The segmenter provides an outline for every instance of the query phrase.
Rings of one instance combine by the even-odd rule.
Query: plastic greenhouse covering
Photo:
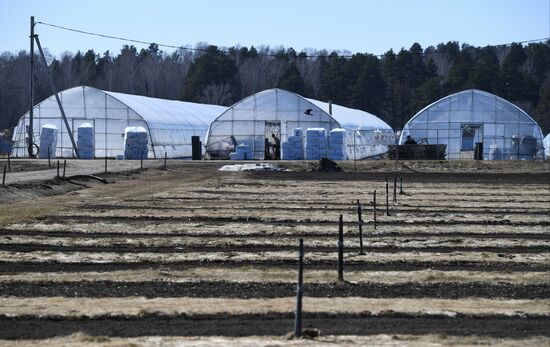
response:
[[[493,94],[478,90],[466,90],[443,98],[424,108],[408,121],[402,132],[399,143],[403,145],[408,134],[419,143],[438,144],[447,144],[447,159],[473,159],[478,152],[478,159],[491,160],[519,160],[544,159],[543,139],[540,127],[532,118],[517,106]]]
[[[115,157],[124,153],[124,135],[126,127],[144,127],[149,135],[147,158],[163,158],[166,152],[169,158],[183,158],[192,156],[191,136],[200,136],[203,143],[209,124],[228,107],[160,99],[105,91],[90,87],[78,86],[58,93],[76,143],[79,126],[89,122],[94,128],[95,157]],[[42,127],[47,124],[56,126],[59,130],[56,153],[57,157],[75,157],[69,136],[54,96],[51,96],[33,107],[33,141],[38,144]],[[13,156],[22,157],[27,156],[27,143],[29,116],[28,111],[18,122],[13,135],[14,146],[12,152]]]
[[[294,93],[280,89],[270,89],[252,95],[238,102],[232,106],[212,122],[208,131],[206,153],[211,158],[229,158],[230,152],[234,150],[235,146],[242,144],[248,145],[252,149],[253,159],[264,159],[265,151],[265,140],[271,138],[271,134],[275,134],[283,142],[292,135],[294,129],[323,128],[328,132],[336,128],[343,128],[347,130],[347,144],[348,159],[360,159],[379,155],[387,152],[387,145],[395,143],[394,132],[390,126],[376,116],[363,111],[306,98]]]
[[[548,134],[547,134],[543,141],[543,143],[545,150],[546,159],[550,159],[550,133]]]

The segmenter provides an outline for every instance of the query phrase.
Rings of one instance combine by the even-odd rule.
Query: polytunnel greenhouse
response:
[[[437,144],[446,144],[447,159],[518,160],[540,159],[544,158],[543,137],[539,125],[526,113],[515,105],[493,94],[479,90],[466,90],[443,98],[424,108],[409,120],[401,133],[399,143],[404,144],[408,135],[418,143]]]
[[[203,144],[209,123],[228,108],[220,106],[185,102],[111,92],[84,86],[79,86],[58,93],[70,127],[77,142],[77,129],[83,125],[92,127],[95,146],[95,157],[116,157],[122,155],[125,149],[125,129],[132,127],[145,129],[147,133],[147,144],[148,152],[145,158],[163,158],[166,153],[169,158],[183,158],[192,156],[192,136],[199,136]],[[51,96],[33,107],[33,143],[40,143],[41,130],[45,126],[58,128],[55,156],[68,157],[75,157],[71,141],[54,96]],[[13,133],[14,145],[12,151],[13,156],[20,157],[27,156],[29,111],[19,121]]]
[[[327,134],[332,130],[346,131],[346,138],[345,159],[351,160],[372,157],[386,153],[388,145],[395,142],[394,132],[390,126],[377,117],[366,112],[316,100],[306,98],[291,92],[275,88],[256,93],[236,103],[224,112],[212,122],[207,134],[206,151],[207,157],[214,159],[219,158],[226,159],[230,158],[230,154],[237,147],[242,144],[250,148],[250,157],[244,159],[265,159],[267,155],[266,147],[274,134],[284,146],[286,141],[292,137],[305,135],[308,129],[324,129]],[[311,159],[306,157],[302,159]]]
[[[550,133],[548,134],[547,134],[543,141],[543,144],[545,149],[545,153],[546,159],[550,159]]]

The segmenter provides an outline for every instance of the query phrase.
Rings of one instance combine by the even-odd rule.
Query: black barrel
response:
[[[192,160],[201,160],[202,158],[202,143],[199,136],[192,136]]]

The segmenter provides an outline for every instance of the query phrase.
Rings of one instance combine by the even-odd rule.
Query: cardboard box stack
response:
[[[56,153],[57,139],[58,129],[55,125],[47,124],[41,128],[39,150],[38,158],[42,159],[47,159],[49,154],[51,159],[56,157]]]
[[[288,137],[286,141],[282,143],[282,151],[281,155],[283,160],[304,160],[303,128],[294,128],[293,135]]]
[[[328,144],[328,158],[332,160],[347,160],[347,132],[345,129],[337,128],[329,131]]]
[[[91,123],[84,123],[78,127],[77,132],[78,135],[77,140],[77,145],[79,153],[81,159],[93,159],[95,154],[95,148],[94,129]]]
[[[322,158],[327,157],[327,145],[326,130],[323,128],[307,128],[306,131],[306,142],[305,146],[306,158],[308,160],[318,160]]]
[[[240,143],[236,148],[236,152],[234,152],[230,153],[230,159],[233,160],[249,160],[253,159],[253,155],[252,150],[249,145],[247,145],[243,143]]]
[[[124,140],[125,144],[124,159],[140,159],[143,154],[143,159],[147,159],[148,151],[147,143],[148,145],[147,133],[146,129],[142,127],[126,127]]]

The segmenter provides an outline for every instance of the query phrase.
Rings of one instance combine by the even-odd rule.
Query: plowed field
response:
[[[550,172],[548,163],[491,164],[419,163],[396,164],[383,161],[346,166],[341,174],[312,171],[313,163],[286,164],[294,171],[229,173],[216,170],[225,163],[177,163],[162,171],[150,162],[143,171],[105,175],[110,184],[84,182],[61,195],[25,193],[24,189],[47,190],[47,184],[71,185],[75,183],[52,181],[1,188],[2,201],[14,200],[0,205],[0,345],[122,345],[127,343],[141,345],[323,345],[328,344],[402,346],[481,344],[538,346],[550,344]],[[322,336],[301,342],[283,337],[293,330],[297,271],[298,241],[302,237],[305,245],[303,327],[319,329]],[[337,282],[338,216],[344,219],[344,282]],[[360,254],[357,200],[361,203],[364,254]],[[386,177],[389,182],[388,207],[386,203]],[[397,179],[395,201],[393,179]]]

